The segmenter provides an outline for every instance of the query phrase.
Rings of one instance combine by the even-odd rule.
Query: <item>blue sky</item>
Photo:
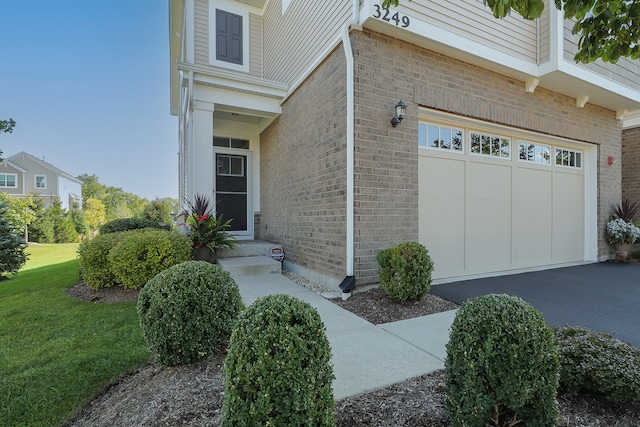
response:
[[[169,114],[168,0],[42,0],[18,1],[0,0],[0,119],[13,118],[17,123],[13,134],[0,134],[0,147],[5,157],[23,151],[42,158],[75,177],[83,173],[96,174],[102,184],[117,187],[150,200],[165,197],[177,198],[177,118]]]

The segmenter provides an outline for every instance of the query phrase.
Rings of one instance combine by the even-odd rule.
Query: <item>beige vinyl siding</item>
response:
[[[250,74],[256,77],[263,77],[263,59],[262,55],[263,51],[263,32],[262,17],[255,14],[249,14],[249,28],[250,38],[249,42],[250,54]]]
[[[264,78],[287,83],[294,83],[326,49],[339,37],[343,24],[351,17],[351,0],[335,0],[333,1],[304,2],[296,1],[292,2],[283,17],[281,9],[281,1],[269,1],[263,16],[264,28]]]
[[[16,187],[0,187],[0,192],[4,192],[13,195],[21,195],[27,192],[23,193],[24,185],[24,176],[23,172],[9,165],[4,164],[0,168],[0,174],[7,175],[16,175]]]
[[[551,8],[556,7],[552,4],[550,5],[548,1],[545,1],[545,8],[540,18],[538,23],[539,35],[539,57],[538,64],[546,63],[550,61],[550,37],[551,31],[550,22]]]
[[[512,56],[519,59],[535,63],[537,59],[537,22],[525,20],[515,13],[501,20],[494,18],[489,7],[485,7],[482,1],[474,0],[459,0],[455,1],[445,0],[418,0],[410,2],[403,2],[401,9],[408,15],[432,25],[439,27]]]
[[[581,67],[636,90],[640,90],[640,61],[622,58],[615,64],[605,63],[601,61],[587,64],[577,64]],[[565,20],[564,27],[564,59],[575,64],[574,56],[578,49],[579,35],[573,35],[571,31],[574,24],[572,20]]]
[[[195,32],[194,36],[195,48],[195,63],[201,65],[209,65],[209,25],[208,21],[209,17],[209,0],[196,0],[195,5]]]

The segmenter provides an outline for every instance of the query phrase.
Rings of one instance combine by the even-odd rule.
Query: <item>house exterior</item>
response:
[[[82,182],[53,165],[28,153],[21,152],[5,159],[0,164],[0,191],[5,192],[15,197],[25,197],[31,194],[36,194],[45,202],[45,206],[51,206],[55,200],[60,201],[62,208],[69,210],[77,203],[82,206]]]
[[[439,282],[609,259],[612,252],[603,235],[611,204],[621,201],[622,193],[639,201],[640,121],[640,62],[622,59],[616,64],[576,64],[572,58],[578,47],[569,22],[548,1],[541,18],[530,22],[515,14],[498,21],[480,0],[413,0],[386,11],[374,0],[307,2],[295,0],[170,0],[171,113],[179,119],[179,192],[181,203],[199,193],[215,197],[218,212],[232,218],[238,238],[267,240],[283,244],[288,269],[334,289],[344,278],[355,277],[358,285],[378,282],[376,255],[381,249],[405,241],[418,241],[427,247],[435,264],[433,277]],[[400,100],[407,105],[405,117],[395,128],[390,121]]]

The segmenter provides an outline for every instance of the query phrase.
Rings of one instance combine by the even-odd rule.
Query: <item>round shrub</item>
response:
[[[91,288],[96,289],[110,287],[121,283],[113,271],[110,263],[108,259],[109,254],[112,249],[122,238],[120,232],[111,234],[99,235],[92,239],[80,244],[78,249],[81,277],[84,283]]]
[[[170,366],[198,361],[221,349],[230,338],[234,322],[243,308],[238,287],[228,272],[210,263],[199,261],[190,261],[171,267],[152,278],[141,291],[138,299],[137,308],[144,337],[150,349],[160,364]]]
[[[225,362],[225,397],[223,407],[222,426],[307,426],[312,427],[335,426],[334,402],[331,386],[334,375],[330,364],[331,350],[325,334],[325,327],[316,310],[307,303],[287,295],[273,295],[259,299],[242,313],[232,334],[230,347]]]
[[[543,316],[527,303],[519,298],[506,295],[488,295],[466,301],[459,310],[452,325],[447,350],[445,381],[447,389],[446,408],[449,413],[452,426],[516,425],[508,424],[508,420],[519,420],[526,426],[556,426],[558,415],[556,399],[559,371],[559,360],[555,335],[552,329],[546,325]]]
[[[379,267],[379,274],[380,286],[387,296],[396,301],[421,300],[429,293],[433,263],[426,248],[417,242],[406,242],[380,251],[377,256]]]
[[[607,400],[614,402],[622,402],[640,399],[640,350],[605,333],[597,333],[584,328],[574,327],[564,327],[557,331],[561,367],[560,374],[560,384],[570,392],[575,393],[585,390],[601,393]]]
[[[174,232],[152,229],[140,229],[120,233],[121,238],[109,253],[108,258],[112,271],[125,288],[131,288],[135,289],[143,287],[152,277],[171,266],[190,260],[192,251],[190,239],[186,235]]]
[[[122,218],[120,219],[116,219],[102,225],[99,229],[100,234],[104,234],[148,228],[162,229],[166,228],[154,220],[142,218]]]

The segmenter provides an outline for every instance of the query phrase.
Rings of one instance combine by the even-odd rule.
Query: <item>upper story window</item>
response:
[[[540,144],[535,144],[530,142],[520,141],[519,144],[519,159],[523,161],[533,162],[540,164],[550,165],[551,154],[551,150],[549,146]]]
[[[471,132],[470,137],[471,137],[470,150],[471,153],[480,155],[504,158],[510,158],[510,138],[476,132]]]
[[[418,131],[419,137],[419,146],[433,149],[458,152],[462,153],[464,145],[464,134],[462,129],[443,126],[432,124],[426,124],[420,123]]]
[[[35,175],[35,188],[38,189],[45,189],[47,188],[46,175]]]
[[[0,188],[17,188],[17,174],[0,174]]]
[[[249,6],[245,7],[240,2],[224,0],[209,1],[210,42],[210,50],[209,54],[211,65],[222,67],[245,72],[249,72]]]
[[[229,12],[227,12],[216,8],[216,60],[242,65],[243,63],[243,39],[242,28],[243,24],[242,16]]]

